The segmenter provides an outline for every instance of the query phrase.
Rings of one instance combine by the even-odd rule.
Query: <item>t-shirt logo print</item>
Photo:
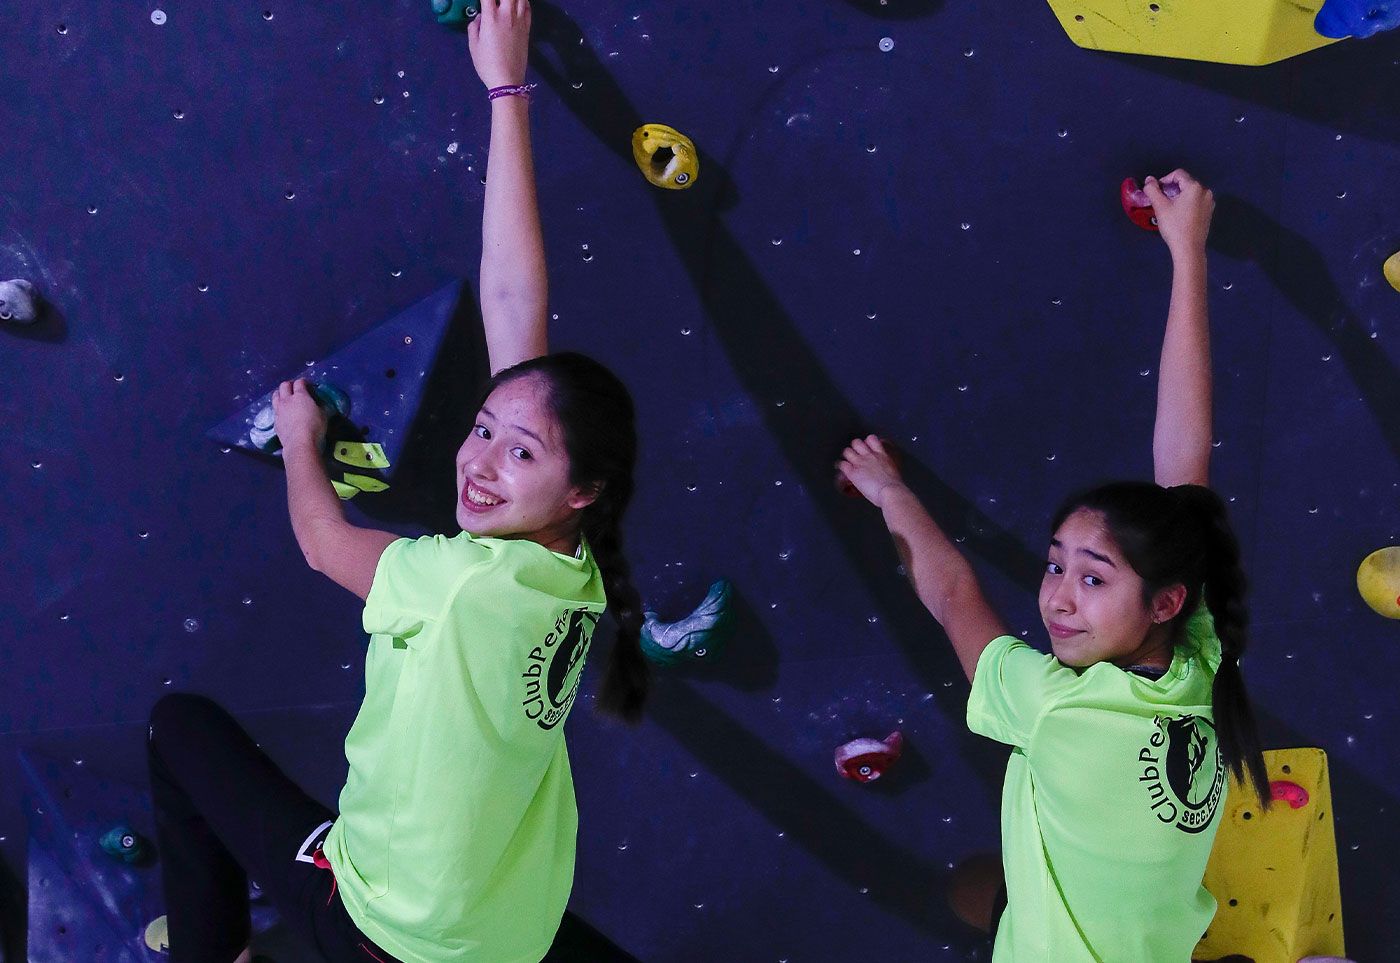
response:
[[[522,676],[525,694],[522,704],[526,716],[545,730],[553,729],[565,718],[576,696],[584,662],[594,630],[599,620],[599,613],[583,609],[572,609],[562,613],[543,642],[530,650]]]
[[[1225,788],[1225,766],[1219,752],[1213,723],[1205,717],[1185,715],[1177,717],[1154,717],[1154,728],[1146,746],[1140,750],[1137,761],[1140,768],[1139,782],[1146,785],[1150,811],[1160,821],[1191,834],[1202,832],[1212,824]]]

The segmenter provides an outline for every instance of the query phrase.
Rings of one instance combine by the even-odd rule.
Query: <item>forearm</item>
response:
[[[882,498],[884,519],[892,537],[908,578],[920,600],[940,624],[946,625],[949,618],[949,606],[973,574],[970,564],[933,519],[914,494],[901,484],[885,493]]]
[[[287,483],[288,506],[294,534],[308,564],[313,570],[321,571],[324,565],[324,542],[328,528],[336,524],[347,524],[342,504],[331,485],[322,461],[320,451],[314,444],[308,442],[283,449],[283,459]]]
[[[1210,340],[1206,289],[1207,269],[1205,251],[1201,247],[1174,257],[1172,291],[1160,362],[1156,420],[1153,439],[1154,473],[1159,485],[1206,484],[1212,439],[1212,393]]]
[[[547,349],[545,326],[548,290],[541,225],[539,217],[529,131],[528,99],[509,95],[491,102],[492,121],[483,217],[483,241],[480,282],[483,319],[493,372],[518,361],[544,354]]]

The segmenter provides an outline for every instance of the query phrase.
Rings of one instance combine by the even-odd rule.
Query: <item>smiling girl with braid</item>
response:
[[[530,15],[528,0],[487,0],[469,32],[471,55],[491,102],[490,160],[484,202],[480,296],[492,374],[470,432],[456,456],[457,534],[408,539],[348,523],[321,462],[326,420],[304,381],[284,383],[276,393],[276,428],[283,445],[291,522],[307,563],[364,600],[363,626],[370,634],[364,702],[344,744],[350,770],[335,814],[307,796],[274,766],[227,713],[203,697],[180,695],[164,698],[152,712],[150,755],[173,960],[224,963],[248,958],[247,872],[257,879],[282,916],[332,961],[536,963],[550,948],[571,891],[578,817],[563,727],[576,695],[595,626],[606,608],[619,625],[599,697],[603,707],[632,721],[640,714],[649,679],[639,644],[642,610],[622,552],[621,520],[632,495],[636,440],[632,399],[618,377],[582,354],[546,354],[546,274],[530,152],[526,68]]]
[[[1155,482],[1114,482],[1071,496],[1055,515],[1038,603],[1054,655],[1045,655],[1012,636],[984,598],[971,566],[911,493],[878,437],[855,439],[837,467],[884,516],[918,596],[945,630],[972,685],[967,714],[970,729],[1013,747],[1002,794],[1004,896],[996,897],[1002,875],[989,873],[954,890],[956,911],[993,931],[996,963],[1185,962],[1212,919],[1216,902],[1201,884],[1221,811],[1227,772],[1250,780],[1266,806],[1267,779],[1239,666],[1247,638],[1239,550],[1220,497],[1207,487],[1211,442],[1211,386],[1205,244],[1214,205],[1212,194],[1179,169],[1161,180],[1181,188],[1172,198],[1150,177],[1146,189],[1175,266],[1163,348],[1153,446]]]

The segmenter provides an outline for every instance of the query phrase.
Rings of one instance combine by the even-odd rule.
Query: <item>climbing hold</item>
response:
[[[438,22],[442,24],[459,25],[464,24],[477,16],[480,8],[478,0],[432,0],[432,10]]]
[[[1233,779],[1223,797],[1217,834],[1202,883],[1215,898],[1219,909],[1191,958],[1216,961],[1236,954],[1253,960],[1289,963],[1309,954],[1345,956],[1343,921],[1332,804],[1326,755],[1318,748],[1266,750],[1263,754],[1271,791],[1283,784],[1297,788],[1288,804],[1262,809],[1252,788]],[[1293,804],[1306,793],[1306,805]]]
[[[391,486],[376,477],[346,472],[343,477],[344,482],[360,491],[369,492],[378,492],[386,490]]]
[[[144,939],[148,948],[160,952],[169,952],[169,938],[167,917],[162,915],[151,922],[144,931]]]
[[[652,661],[662,665],[672,665],[680,662],[713,659],[733,635],[735,619],[732,603],[733,588],[727,579],[719,579],[711,585],[704,600],[687,616],[673,623],[661,623],[655,612],[645,611],[641,640],[642,651]]]
[[[1369,606],[1379,614],[1387,618],[1400,619],[1400,546],[1390,546],[1376,551],[1366,557],[1359,566],[1356,578],[1358,591]]]
[[[342,500],[349,500],[359,493],[361,489],[349,484],[336,480],[332,479],[331,483],[338,497]]]
[[[1307,805],[1309,801],[1309,795],[1306,789],[1294,782],[1281,780],[1269,782],[1271,799],[1275,801],[1285,801],[1293,809],[1299,809]]]
[[[377,443],[367,442],[338,442],[334,447],[334,457],[336,461],[357,468],[381,469],[390,467],[390,463],[381,445]]]
[[[857,738],[838,747],[835,751],[835,764],[837,772],[844,777],[859,782],[871,782],[881,777],[899,758],[902,752],[903,739],[901,731],[894,731],[883,740],[868,738]]]
[[[1323,0],[1298,0],[1289,4],[1273,0],[1164,0],[1160,2],[1124,4],[1123,0],[1049,0],[1050,6],[1068,37],[1081,48],[1232,64],[1261,65],[1275,62],[1336,42],[1314,30],[1314,18]]]
[[[127,863],[144,862],[152,851],[150,844],[132,828],[125,824],[118,824],[107,831],[99,840],[99,845],[106,854]]]
[[[1398,251],[1386,260],[1383,265],[1383,272],[1386,279],[1395,290],[1400,291],[1400,251]]]
[[[668,189],[685,189],[694,185],[699,173],[699,159],[694,143],[687,137],[669,126],[658,124],[645,124],[634,131],[632,141],[634,159],[647,180],[656,186]]]
[[[271,454],[277,453],[282,447],[275,430],[275,411],[270,403],[261,408],[254,416],[248,435],[249,442],[258,450]],[[326,381],[311,384],[311,391],[319,406],[332,418],[349,419],[351,408],[350,398],[340,387]]]
[[[1135,179],[1128,177],[1120,184],[1120,201],[1125,212],[1135,225],[1147,230],[1154,231],[1158,230],[1155,214],[1147,194],[1138,185]],[[1180,186],[1174,182],[1164,181],[1160,184],[1164,193],[1169,198],[1180,195]]]
[[[9,321],[22,324],[31,324],[37,320],[40,312],[40,305],[38,297],[31,282],[21,279],[14,279],[0,283],[0,321]]]
[[[838,492],[846,497],[855,498],[863,497],[858,489],[843,473],[838,470],[835,481]],[[898,448],[889,440],[882,437],[881,442],[894,464],[897,470],[902,470],[903,458]]]
[[[1332,39],[1339,39],[1348,37],[1363,38],[1400,26],[1400,3],[1395,0],[1326,0],[1315,17],[1314,28],[1319,35]]]

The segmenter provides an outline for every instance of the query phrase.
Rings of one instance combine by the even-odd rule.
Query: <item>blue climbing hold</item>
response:
[[[1326,0],[1314,21],[1314,28],[1318,34],[1330,38],[1365,38],[1384,31],[1400,27],[1400,0]]]

